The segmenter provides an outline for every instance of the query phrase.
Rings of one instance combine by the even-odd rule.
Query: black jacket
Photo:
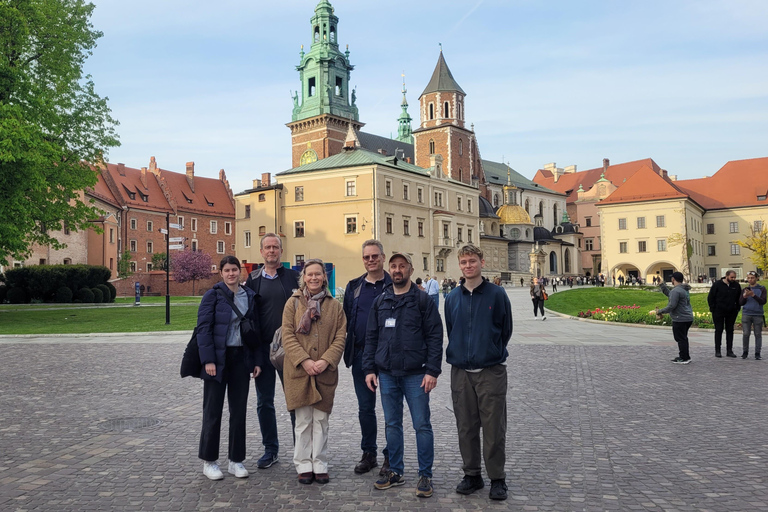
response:
[[[443,326],[437,307],[431,299],[412,282],[409,291],[395,300],[394,290],[391,285],[375,300],[368,318],[365,348],[363,359],[363,370],[365,374],[384,372],[396,376],[428,374],[436,378],[441,372],[443,337]],[[386,327],[387,319],[394,319],[395,327]]]
[[[360,277],[350,280],[345,290],[343,303],[343,307],[347,322],[347,332],[345,349],[344,354],[344,360],[346,367],[350,367],[354,360],[355,355],[354,351],[355,345],[355,334],[357,318],[353,313],[357,310],[359,294],[367,274],[367,272]],[[384,272],[384,286],[386,287],[391,284],[391,276],[386,272]],[[359,320],[367,323],[367,317]]]
[[[244,286],[255,292],[254,309],[254,326],[257,332],[261,332],[261,326],[258,312],[260,308],[262,298],[260,294],[260,288],[264,278],[262,274],[263,267],[250,273]],[[292,269],[281,266],[277,268],[277,275],[283,288],[285,295],[285,303],[290,298],[294,291],[299,288],[299,273]],[[263,352],[268,352],[272,339],[261,340],[260,346]]]
[[[708,303],[710,312],[717,314],[725,314],[738,312],[740,308],[739,301],[742,290],[739,284],[735,281],[728,283],[723,279],[718,279],[711,287],[708,296]]]

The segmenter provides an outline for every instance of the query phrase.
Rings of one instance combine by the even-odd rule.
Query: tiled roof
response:
[[[586,192],[598,181],[603,171],[603,167],[593,169],[564,174],[555,182],[554,177],[551,171],[542,169],[538,170],[533,179],[534,182],[556,191],[567,194],[567,203],[574,203],[578,198],[577,190],[580,184]],[[646,167],[650,168],[653,172],[660,173],[662,169],[650,158],[641,160],[623,163],[608,166],[605,177],[615,185],[619,187],[641,168]]]
[[[116,184],[122,200],[128,207],[173,213],[172,209],[165,197],[156,179],[148,169],[146,172],[146,187],[142,184],[141,179],[142,170],[128,167],[122,167],[124,175],[121,175],[118,171],[118,165],[110,163],[106,166]]]
[[[398,158],[409,157],[414,162],[414,145],[396,140],[360,131],[357,135],[361,145],[365,149],[376,152],[380,149],[385,150],[388,156],[397,156]]]
[[[98,180],[93,189],[88,192],[89,195],[106,202],[114,206],[121,206],[110,189],[101,173],[97,171]]]
[[[647,166],[643,166],[631,176],[609,196],[598,203],[600,205],[624,203],[664,199],[687,198],[688,195],[675,186],[673,182],[668,178],[664,178]]]
[[[441,50],[438,61],[431,78],[421,96],[429,93],[441,91],[457,91],[466,95],[466,94],[457,83],[453,77],[451,72],[445,60]]]
[[[711,177],[687,180],[682,180],[674,182],[680,189],[685,191],[698,203],[708,210],[713,209],[733,208],[755,206],[768,206],[768,200],[758,198],[768,196],[768,157],[760,158],[729,161]]]
[[[507,165],[503,163],[486,160],[482,160],[483,168],[485,174],[486,182],[490,184],[506,185],[507,181]],[[516,187],[527,190],[536,190],[558,194],[562,194],[562,192],[547,187],[526,178],[510,167],[510,180]]]

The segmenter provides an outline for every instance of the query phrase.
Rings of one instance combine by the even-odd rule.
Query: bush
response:
[[[7,292],[7,300],[12,304],[19,304],[28,303],[30,299],[29,298],[24,288],[15,287],[11,287]]]
[[[110,298],[109,302],[114,302],[116,297],[117,293],[115,286],[111,283],[106,281],[105,286],[109,289],[110,293]]]
[[[104,266],[82,265],[39,265],[7,270],[5,278],[10,287],[16,287],[24,289],[28,297],[36,300],[49,301],[55,300],[57,291],[62,287],[66,287],[72,290],[78,290],[82,288],[92,288],[105,283],[111,276],[111,271]]]
[[[60,287],[56,292],[55,298],[55,302],[60,303],[71,303],[73,298],[73,293],[71,289],[67,287]]]
[[[80,302],[85,303],[90,303],[94,302],[94,294],[90,289],[86,288],[80,288],[77,293],[77,298]]]
[[[8,289],[7,286],[0,286],[0,304],[4,303],[5,302]]]
[[[108,287],[104,284],[100,284],[95,287],[95,288],[99,289],[102,293],[102,302],[106,303],[111,301],[111,293]]]
[[[102,303],[104,298],[104,296],[102,290],[98,288],[91,288],[90,291],[92,292],[93,296],[93,301],[91,302],[98,303]]]

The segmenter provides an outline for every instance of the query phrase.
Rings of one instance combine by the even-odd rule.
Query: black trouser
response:
[[[679,351],[679,357],[684,360],[690,360],[689,347],[688,332],[693,322],[689,321],[690,322],[672,322],[672,328],[674,339],[678,343]]]
[[[544,310],[543,303],[544,305],[544,300],[541,298],[535,298],[535,296],[532,300],[533,304],[533,310],[535,318],[537,315],[537,310],[541,310],[541,315],[543,316],[545,315]]]
[[[229,411],[229,435],[228,458],[234,462],[242,462],[245,458],[246,420],[247,402],[249,390],[249,374],[253,369],[246,368],[244,348],[240,347],[231,347],[226,349],[226,358],[221,383],[215,380],[204,379],[203,423],[199,448],[199,458],[205,461],[216,461],[219,456],[220,435],[225,392],[227,396]]]
[[[716,312],[712,314],[715,328],[715,345],[716,351],[721,351],[721,346],[723,330],[725,330],[726,336],[726,342],[727,352],[732,352],[733,348],[734,328],[735,322],[738,315],[738,310],[734,312],[722,313]]]

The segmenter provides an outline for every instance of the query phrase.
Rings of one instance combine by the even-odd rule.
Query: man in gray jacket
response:
[[[661,290],[668,298],[668,305],[662,309],[657,308],[656,313],[659,318],[668,313],[672,321],[673,336],[679,347],[679,356],[671,361],[676,364],[689,364],[691,361],[689,350],[688,332],[693,322],[693,313],[689,295],[690,286],[683,283],[684,277],[681,272],[673,272],[671,279],[673,286],[672,290],[669,290],[663,280],[660,286]]]

